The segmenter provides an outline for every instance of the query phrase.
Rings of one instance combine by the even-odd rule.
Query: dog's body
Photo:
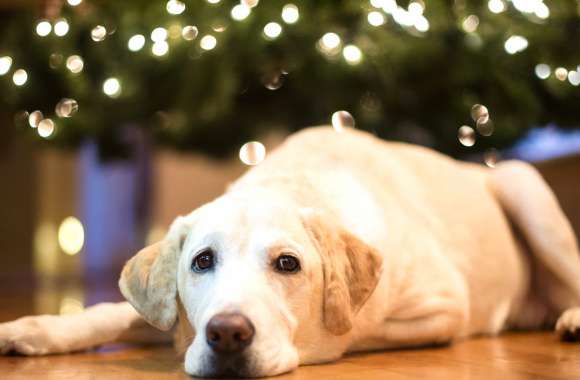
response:
[[[318,363],[337,359],[346,352],[438,344],[480,334],[496,334],[509,327],[530,329],[556,325],[560,335],[574,337],[580,326],[580,260],[574,235],[550,190],[530,165],[508,161],[493,169],[456,161],[422,147],[384,142],[358,131],[335,132],[329,128],[314,128],[295,134],[258,166],[246,173],[221,197],[175,222],[163,243],[146,248],[127,264],[120,283],[122,292],[143,318],[160,329],[170,329],[177,319],[177,345],[185,354],[185,370],[192,375],[215,376],[230,374],[260,376],[286,372],[301,364]],[[29,317],[0,326],[0,350],[34,354],[73,351],[124,338],[145,327],[142,319],[127,303],[90,307],[83,316]],[[221,326],[214,335],[215,316],[226,313],[239,332],[250,334],[244,345],[226,354],[213,339],[226,336]],[[299,261],[299,270],[288,271],[277,266],[281,261],[288,266],[288,255]],[[210,256],[212,267],[191,269],[203,251],[206,266]],[[81,337],[70,334],[72,324],[86,331]]]

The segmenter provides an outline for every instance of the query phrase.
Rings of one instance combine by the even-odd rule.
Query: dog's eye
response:
[[[202,272],[211,269],[214,265],[214,252],[210,249],[204,249],[193,259],[191,267],[193,271],[198,272]]]
[[[289,255],[281,255],[276,259],[275,264],[275,269],[280,272],[289,273],[294,273],[300,271],[300,265],[299,261],[296,257]]]

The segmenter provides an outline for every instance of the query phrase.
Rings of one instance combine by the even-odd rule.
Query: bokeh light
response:
[[[106,37],[107,35],[107,31],[105,27],[101,25],[96,25],[91,31],[91,37],[93,41],[98,42],[103,41]]]
[[[299,19],[300,15],[298,7],[294,4],[289,3],[285,5],[282,10],[281,16],[284,22],[288,24],[292,24],[296,23]]]
[[[61,19],[55,23],[54,28],[54,34],[60,37],[65,36],[69,31],[69,26],[68,22],[64,19]]]
[[[476,136],[475,132],[472,127],[464,125],[465,126],[461,126],[458,130],[458,139],[459,141],[463,146],[470,147],[474,145],[476,141]]]
[[[188,41],[194,40],[198,35],[198,28],[195,26],[190,25],[183,27],[181,34],[183,39],[184,39]]]
[[[264,159],[266,155],[266,151],[265,147],[261,142],[257,141],[252,141],[244,144],[241,148],[239,152],[239,157],[242,162],[247,165],[252,166],[260,164]]]
[[[45,118],[38,123],[37,130],[38,135],[43,138],[48,138],[52,136],[54,134],[55,130],[55,126],[54,122],[50,119],[49,118]]]
[[[335,131],[340,133],[344,131],[345,128],[355,128],[355,121],[352,115],[348,111],[340,110],[342,111],[337,111],[333,113],[331,119],[331,123]]]
[[[68,98],[62,98],[57,104],[55,108],[55,114],[59,117],[64,118],[68,118],[73,116],[78,110],[78,103],[76,100]]]
[[[251,11],[250,7],[246,5],[242,4],[237,4],[232,8],[231,12],[231,16],[234,20],[241,21],[245,19],[250,15]]]
[[[68,255],[74,255],[80,252],[84,244],[84,229],[82,224],[77,218],[70,216],[63,220],[58,229],[58,240],[60,248]]]
[[[10,56],[2,56],[4,57],[0,57],[0,76],[3,75],[5,75],[10,69],[12,65],[13,60],[12,59]]]
[[[184,12],[186,7],[185,3],[181,1],[177,0],[169,0],[166,5],[166,9],[168,13],[174,15],[178,15]]]
[[[31,128],[37,128],[39,124],[44,118],[44,117],[43,113],[39,110],[34,110],[36,111],[31,112],[29,116],[28,117],[28,123]]]
[[[129,50],[135,52],[140,50],[144,47],[146,40],[144,36],[140,34],[136,34],[138,35],[133,35],[128,41],[127,45]]]
[[[360,49],[356,46],[354,45],[346,45],[343,50],[343,55],[347,63],[351,65],[355,65],[360,63],[362,59],[362,53]]]
[[[282,28],[280,24],[275,22],[271,22],[267,24],[264,27],[263,31],[265,38],[272,40],[277,38],[278,37],[279,37],[282,32]]]
[[[13,83],[17,86],[22,86],[27,82],[28,78],[28,74],[26,70],[22,69],[17,69],[13,74]]]
[[[212,35],[206,35],[201,38],[200,43],[200,47],[204,50],[208,51],[213,49],[216,47],[217,43],[217,39]]]
[[[68,57],[66,61],[66,65],[67,69],[73,73],[80,73],[83,69],[84,65],[84,61],[83,60],[80,56],[76,55],[73,55]]]
[[[41,20],[36,24],[36,28],[35,29],[38,36],[44,37],[49,35],[52,29],[52,26],[49,21],[45,20]]]
[[[121,86],[120,81],[116,78],[112,77],[105,80],[102,87],[104,93],[108,96],[112,98],[118,97],[120,95],[121,91]]]

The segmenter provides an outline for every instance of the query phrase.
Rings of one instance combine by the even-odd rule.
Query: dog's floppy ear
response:
[[[148,323],[162,330],[169,330],[174,324],[177,317],[177,266],[183,243],[187,233],[188,226],[183,217],[179,217],[174,222],[164,240],[144,248],[126,263],[123,269],[119,283],[120,290],[123,295]]]
[[[308,210],[302,213],[303,224],[320,253],[324,280],[323,303],[323,316],[325,325],[333,335],[341,335],[347,333],[352,327],[353,318],[364,304],[376,287],[382,272],[382,258],[377,251],[339,225],[331,217],[326,217],[319,213]]]

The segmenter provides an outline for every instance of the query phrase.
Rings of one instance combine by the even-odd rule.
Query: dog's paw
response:
[[[58,343],[56,345],[51,333],[51,316],[36,316],[34,317],[26,317],[10,322],[4,323],[0,323],[0,354],[3,355],[11,353],[16,353],[24,355],[42,355],[58,351]]]
[[[580,307],[577,307],[566,310],[560,317],[557,322],[556,327],[556,331],[560,338],[565,341],[576,342],[580,342]]]

